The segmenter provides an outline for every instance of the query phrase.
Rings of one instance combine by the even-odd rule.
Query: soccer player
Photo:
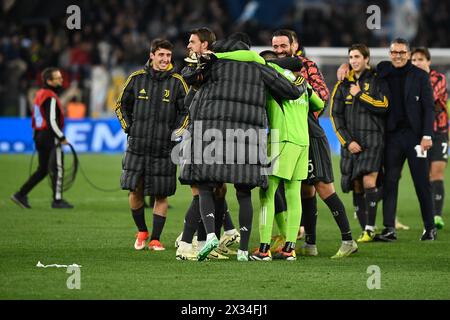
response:
[[[420,205],[424,229],[420,241],[432,241],[436,239],[437,233],[434,223],[431,185],[429,179],[429,163],[426,152],[432,147],[432,140],[434,116],[434,105],[433,92],[428,73],[411,64],[410,57],[411,52],[408,41],[398,37],[390,43],[390,61],[382,61],[377,65],[376,70],[380,78],[385,79],[388,88],[389,110],[386,116],[386,133],[384,159],[383,206],[383,223],[385,227],[381,233],[376,235],[375,239],[386,242],[391,242],[397,240],[395,225],[399,182],[404,163],[407,159],[411,175]],[[338,70],[338,80],[342,80],[349,69],[348,64],[342,64]]]
[[[166,219],[168,206],[167,197],[174,194],[176,189],[176,167],[171,160],[172,131],[176,128],[180,128],[180,135],[185,126],[179,126],[179,122],[185,124],[188,111],[184,103],[188,87],[180,74],[174,72],[171,61],[172,57],[173,46],[168,40],[156,39],[151,44],[150,58],[144,68],[131,74],[125,83],[124,88],[118,99],[115,111],[123,129],[128,136],[127,147],[122,164],[121,187],[126,190],[130,190],[129,199],[132,215],[138,231],[134,246],[136,250],[145,249],[149,237],[148,249],[158,251],[165,250],[160,238]],[[155,196],[155,201],[153,217],[153,229],[150,237],[145,220],[144,209],[144,195]]]
[[[330,150],[325,133],[318,121],[318,113],[308,112],[308,118],[309,134],[310,138],[309,161],[310,168],[309,172],[308,179],[302,183],[302,202],[303,220],[305,227],[305,243],[299,250],[300,254],[305,255],[314,256],[318,254],[316,243],[316,232],[317,212],[316,191],[331,211],[341,233],[342,243],[338,251],[332,258],[341,258],[346,257],[357,251],[357,245],[352,236],[344,205],[335,191],[333,183],[333,175]],[[314,62],[305,57],[295,55],[295,49],[293,31],[287,30],[278,30],[273,34],[272,41],[272,48],[279,58],[296,56],[302,63],[302,68],[300,71],[302,75],[321,99],[327,102],[329,93],[322,75]],[[277,223],[280,220],[286,219],[277,219]]]
[[[201,218],[199,203],[199,191],[197,185],[191,185],[193,199],[189,208],[185,215],[183,231],[178,237],[176,241],[177,250],[176,255],[177,260],[196,260],[197,256],[197,251],[202,249],[206,241],[206,231]],[[213,31],[206,27],[190,30],[190,36],[188,45],[189,55],[185,60],[188,64],[181,72],[188,85],[190,86],[188,97],[185,101],[189,106],[193,97],[199,88],[200,84],[196,71],[198,64],[198,58],[205,53],[210,51],[210,46],[216,41],[216,37]],[[229,248],[232,244],[239,243],[240,235],[235,228],[229,212],[225,197],[227,189],[225,184],[216,188],[214,193],[216,214],[215,221],[215,229],[217,237],[220,237],[220,228],[224,225],[224,233],[219,242],[219,247],[211,252],[208,257],[212,259],[228,259],[224,254],[236,254],[236,252]],[[193,237],[197,230],[197,241],[193,246]]]
[[[338,81],[334,88],[331,98],[330,107],[330,114],[334,130],[341,144],[341,161],[340,166],[342,174],[341,186],[344,192],[352,191],[365,199],[365,206],[368,211],[367,220],[360,216],[360,223],[365,225],[364,231],[358,242],[372,242],[375,235],[375,225],[377,206],[379,199],[377,184],[377,180],[382,164],[382,157],[384,149],[385,116],[388,106],[388,101],[382,90],[386,91],[386,84],[378,78],[369,65],[370,52],[367,46],[362,44],[354,44],[348,50],[349,63],[352,70],[344,81]]]
[[[31,208],[28,202],[27,194],[41,181],[47,176],[49,168],[49,163],[54,163],[52,180],[53,200],[51,207],[55,209],[69,209],[74,207],[62,198],[64,169],[63,164],[63,155],[61,145],[69,143],[63,133],[64,121],[64,114],[62,105],[58,97],[63,84],[63,78],[59,69],[52,67],[45,69],[42,73],[42,79],[45,87],[37,91],[34,101],[34,106],[32,114],[32,125],[34,133],[33,137],[38,154],[39,161],[39,165],[37,169],[29,178],[21,188],[11,198],[14,202],[23,208]]]
[[[271,90],[274,95],[288,99],[297,99],[301,93],[299,89],[277,72],[269,67],[252,63],[240,62],[228,60],[216,60],[211,57],[211,63],[205,66],[205,82],[200,88],[191,106],[192,121],[201,121],[201,126],[194,126],[191,121],[189,128],[194,146],[202,146],[202,159],[198,159],[199,154],[193,147],[186,156],[186,161],[196,156],[194,163],[187,163],[181,167],[181,178],[200,183],[200,210],[208,234],[207,243],[203,249],[199,251],[198,260],[203,260],[212,249],[218,246],[218,240],[214,233],[214,207],[212,199],[212,189],[215,184],[227,182],[235,185],[237,198],[240,206],[239,214],[241,238],[238,254],[238,261],[248,261],[248,245],[251,233],[253,209],[251,202],[251,189],[256,186],[267,186],[267,176],[262,174],[265,170],[265,160],[266,140],[255,137],[246,139],[246,133],[258,134],[261,130],[265,131],[268,125],[265,107],[266,89]],[[206,158],[204,154],[207,150],[202,136],[210,130],[222,134],[222,137],[228,137],[224,141],[215,136],[214,145],[218,146],[215,150],[213,159]],[[213,48],[215,52],[222,52],[233,51],[241,49],[248,50],[249,46],[240,41],[224,41]],[[228,152],[222,147],[237,147],[238,152]],[[233,143],[236,136],[238,140],[237,146]],[[229,139],[230,129],[233,133]]]
[[[273,258],[291,261],[296,260],[295,244],[297,239],[301,214],[300,181],[306,179],[308,170],[308,151],[309,139],[307,117],[309,105],[312,106],[313,111],[323,110],[324,104],[302,77],[299,72],[296,76],[291,71],[280,68],[277,64],[285,64],[293,68],[300,69],[301,63],[295,58],[277,59],[277,55],[271,51],[264,51],[260,55],[267,60],[269,65],[299,86],[303,93],[301,97],[293,101],[274,97],[267,93],[267,109],[270,130],[269,137],[273,170],[269,177],[269,185],[267,190],[260,189],[261,208],[260,223],[260,237],[261,241],[260,248],[249,258],[253,260],[260,261],[271,260],[270,242],[275,210],[274,201],[275,193],[281,181],[285,184],[287,197],[286,230],[287,237],[282,249],[276,252]],[[215,54],[220,58],[249,62],[253,61],[266,65],[266,61],[251,51],[237,51],[223,54]],[[277,135],[274,141],[273,134],[276,130]]]
[[[433,196],[433,204],[434,222],[437,229],[442,229],[444,226],[444,221],[442,217],[442,211],[444,203],[444,182],[445,170],[448,160],[448,137],[449,121],[446,103],[448,99],[448,93],[446,87],[446,78],[444,74],[440,73],[435,70],[431,69],[431,58],[429,49],[422,47],[413,49],[411,55],[412,64],[426,71],[430,76],[431,83],[433,90],[434,98],[435,114],[433,130],[433,145],[429,151],[430,171],[430,179]]]
[[[254,260],[261,261],[271,260],[270,242],[275,211],[275,194],[281,181],[283,181],[287,207],[286,220],[286,239],[282,249],[274,254],[273,258],[291,261],[296,260],[295,248],[302,210],[300,193],[301,181],[306,179],[308,174],[309,135],[308,130],[308,111],[319,111],[323,109],[324,103],[306,82],[299,72],[295,75],[287,70],[283,70],[275,64],[268,64],[293,80],[295,84],[302,88],[303,95],[296,100],[276,99],[269,95],[267,106],[271,133],[277,129],[279,133],[279,154],[270,156],[275,157],[275,170],[269,177],[269,185],[267,190],[260,190],[261,205],[260,226],[260,248],[250,257]]]

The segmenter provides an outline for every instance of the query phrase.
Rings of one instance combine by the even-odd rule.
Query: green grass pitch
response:
[[[135,251],[133,247],[135,231],[128,204],[126,191],[105,193],[91,189],[80,173],[73,187],[64,197],[75,205],[75,210],[50,210],[51,191],[46,180],[28,195],[33,210],[23,210],[8,199],[28,177],[30,156],[18,155],[0,155],[0,299],[450,299],[450,204],[447,197],[444,216],[448,224],[445,229],[439,232],[437,242],[419,242],[422,226],[419,207],[409,172],[404,172],[400,187],[398,216],[403,223],[411,226],[411,230],[398,232],[399,240],[395,243],[381,243],[361,244],[359,252],[348,258],[338,261],[330,259],[340,245],[340,235],[332,216],[319,199],[318,242],[319,257],[301,258],[294,262],[281,261],[240,263],[233,258],[228,261],[189,262],[175,260],[174,240],[182,229],[184,214],[191,200],[190,189],[180,185],[175,196],[169,200],[172,207],[161,239],[168,249],[163,252]],[[117,187],[121,170],[121,155],[81,155],[81,164],[92,181],[106,188]],[[38,260],[45,264],[81,264],[81,290],[68,290],[66,283],[69,275],[64,268],[36,268]],[[381,289],[368,290],[367,285],[369,275],[366,268],[375,264],[381,269]],[[351,196],[338,191],[346,206],[354,237],[359,235],[360,229],[353,215]],[[250,248],[258,246],[258,221],[259,205],[256,189],[253,193],[254,207],[254,225]],[[238,222],[234,188],[229,185],[227,199],[236,225]],[[334,159],[336,181],[339,182],[338,161]],[[382,227],[381,207],[379,209],[377,224]],[[151,228],[151,213],[147,210],[147,223]],[[446,189],[450,191],[450,179],[447,171]]]

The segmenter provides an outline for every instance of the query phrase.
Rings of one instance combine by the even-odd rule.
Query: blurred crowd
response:
[[[41,85],[39,74],[46,66],[57,66],[63,71],[65,92],[63,96],[64,105],[69,105],[74,117],[85,116],[99,117],[110,116],[117,95],[128,74],[147,62],[150,41],[157,37],[166,37],[175,44],[174,57],[177,67],[181,67],[185,56],[189,30],[202,26],[208,26],[216,32],[218,38],[222,38],[235,31],[242,31],[249,34],[254,45],[269,46],[272,31],[282,26],[297,30],[302,46],[326,47],[333,46],[346,47],[355,42],[363,42],[373,47],[387,46],[396,26],[392,14],[397,8],[398,2],[406,3],[409,9],[407,19],[416,26],[416,32],[411,35],[412,43],[434,47],[450,47],[450,38],[446,35],[450,27],[450,5],[447,1],[419,0],[392,0],[376,1],[380,8],[382,28],[378,30],[370,30],[366,27],[366,9],[371,1],[328,0],[284,0],[276,1],[250,0],[194,0],[188,1],[166,0],[94,0],[76,1],[62,0],[57,2],[8,0],[3,2],[0,18],[0,116],[27,116],[35,90]],[[66,8],[72,4],[77,4],[81,9],[81,30],[69,30],[66,26],[67,17]]]

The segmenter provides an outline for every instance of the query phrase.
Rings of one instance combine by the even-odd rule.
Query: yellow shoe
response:
[[[298,249],[297,253],[302,256],[317,256],[318,254],[317,246],[305,243]]]
[[[303,239],[304,235],[305,235],[305,231],[304,226],[300,226],[297,236],[297,240],[299,240]]]
[[[240,235],[238,231],[236,230],[234,230],[232,234],[230,234],[224,233],[220,239],[219,244],[221,246],[229,247],[235,244],[239,244],[240,242]]]
[[[282,250],[286,241],[286,239],[281,235],[277,235],[272,238],[273,241],[270,247],[272,252],[278,252]]]
[[[395,225],[396,230],[408,230],[411,228],[408,226],[403,224],[397,219],[396,218]]]
[[[234,250],[223,245],[219,245],[219,247],[215,250],[219,253],[223,255],[237,255],[237,251]]]
[[[347,257],[354,253],[356,253],[358,249],[357,243],[353,240],[351,241],[343,241],[338,251],[335,255],[330,258],[335,259],[337,259]]]
[[[214,249],[208,254],[207,258],[209,259],[224,260],[230,259],[226,256],[222,254],[221,254],[216,250],[218,249]]]
[[[358,243],[366,243],[371,242],[373,241],[375,236],[375,232],[369,230],[365,230],[357,240]]]

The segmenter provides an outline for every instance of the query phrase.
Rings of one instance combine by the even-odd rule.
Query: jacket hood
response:
[[[250,47],[245,43],[241,41],[237,40],[220,40],[213,43],[212,47],[212,51],[215,52],[230,52],[240,50],[250,50]]]

